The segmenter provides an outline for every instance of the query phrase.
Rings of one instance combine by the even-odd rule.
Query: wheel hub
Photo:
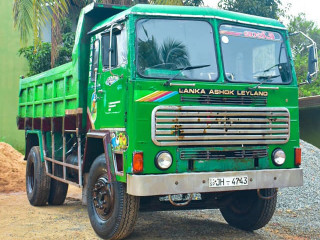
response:
[[[98,215],[101,219],[105,220],[109,219],[110,216],[112,212],[114,204],[113,197],[113,191],[112,184],[108,182],[107,178],[105,177],[100,177],[96,182],[94,186],[93,193],[93,203],[95,207],[95,209]]]

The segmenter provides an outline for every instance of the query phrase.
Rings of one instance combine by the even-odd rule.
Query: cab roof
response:
[[[284,25],[280,22],[274,19],[267,18],[251,15],[229,11],[217,9],[206,7],[196,7],[180,6],[160,5],[142,4],[138,4],[125,10],[107,19],[102,21],[96,25],[92,28],[91,33],[99,31],[109,26],[113,22],[123,19],[129,15],[154,16],[179,17],[184,18],[188,17],[193,18],[213,18],[231,21],[240,23],[256,25],[273,28],[282,29],[286,29]]]

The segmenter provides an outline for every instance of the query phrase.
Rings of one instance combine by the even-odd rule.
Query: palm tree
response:
[[[21,45],[26,45],[30,37],[33,36],[33,44],[36,51],[41,43],[41,36],[40,29],[45,25],[47,21],[51,20],[52,24],[51,33],[52,40],[51,38],[51,67],[53,67],[58,54],[58,46],[61,42],[61,35],[59,21],[68,13],[70,5],[76,5],[79,9],[90,3],[95,0],[24,0],[14,0],[13,10],[14,22],[14,27],[18,29],[20,33],[20,39]],[[108,4],[116,4],[129,5],[133,2],[130,0],[98,0],[97,2]],[[48,9],[51,8],[52,12]]]
[[[150,38],[145,31],[146,35],[148,36],[147,40],[138,39],[138,45],[139,53],[138,57],[139,67],[140,71],[142,72],[148,68],[176,69],[185,67],[190,65],[188,51],[185,45],[181,42],[177,40],[171,39],[169,38],[164,41],[160,47],[158,47],[157,43],[153,35],[151,38]]]
[[[162,46],[159,49],[161,62],[166,63],[173,63],[176,67],[177,68],[183,68],[190,65],[188,53],[188,51],[185,45],[181,42],[180,41],[169,38],[164,41]]]
[[[49,0],[14,0],[13,11],[14,23],[14,27],[19,29],[20,35],[21,44],[25,45],[30,37],[32,31],[34,47],[37,47],[41,43],[40,38],[40,31],[41,27],[45,25],[47,21],[51,19],[52,15],[48,7],[50,6],[54,6],[52,9],[54,14],[58,14],[60,13],[65,14],[68,10],[68,1],[66,0],[53,1]]]

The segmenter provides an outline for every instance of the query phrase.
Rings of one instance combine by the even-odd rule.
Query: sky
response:
[[[307,20],[311,20],[317,23],[318,27],[320,27],[320,16],[319,12],[320,6],[320,1],[318,0],[281,0],[281,1],[284,6],[291,3],[291,7],[288,12],[289,15],[298,15],[298,13],[302,12],[306,13]],[[219,0],[204,0],[205,5],[208,6],[217,8],[217,3],[218,5]]]

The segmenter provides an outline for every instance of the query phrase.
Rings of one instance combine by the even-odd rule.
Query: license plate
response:
[[[213,187],[211,188],[218,187],[226,187],[243,186],[248,185],[248,176],[235,176],[231,177],[225,177],[213,178],[209,178],[209,187]]]

